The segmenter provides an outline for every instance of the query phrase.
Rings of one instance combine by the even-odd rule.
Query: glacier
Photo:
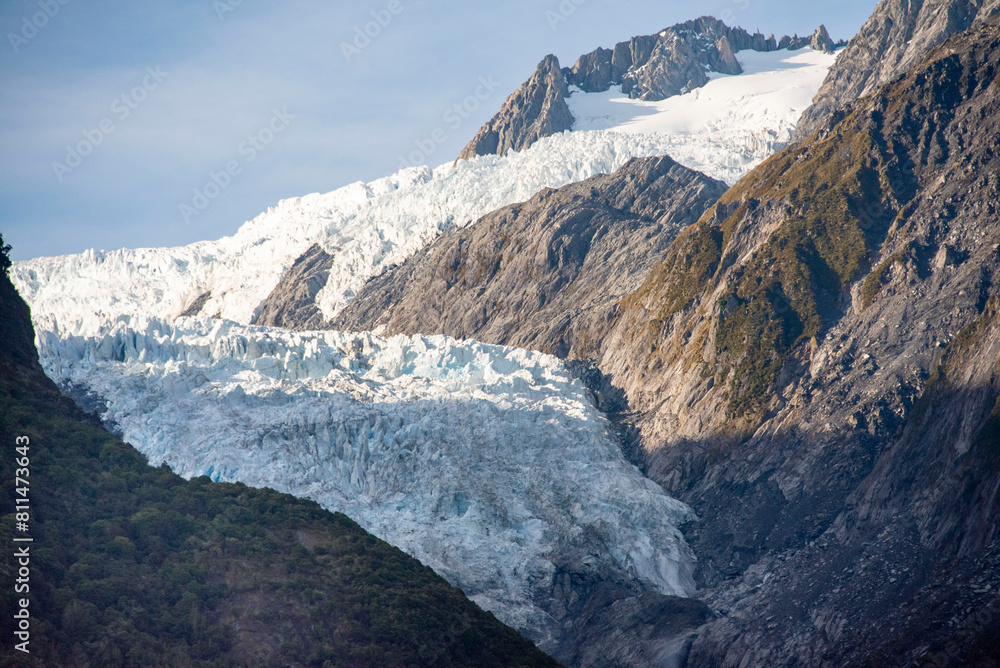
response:
[[[489,155],[434,167],[411,167],[372,182],[351,184],[333,191],[288,199],[242,225],[234,235],[181,247],[103,251],[17,262],[11,278],[31,307],[37,329],[91,332],[119,314],[176,317],[206,294],[200,314],[248,324],[288,268],[315,242],[335,257],[327,283],[317,296],[317,305],[328,319],[343,309],[367,279],[400,262],[449,228],[461,227],[502,206],[526,200],[544,188],[554,188],[617,169],[634,157],[671,156],[675,161],[732,184],[788,141],[801,108],[816,93],[834,57],[807,49],[760,54],[743,50],[737,56],[748,72],[732,76],[716,75],[705,87],[658,103],[630,101],[619,93],[574,93],[568,101],[577,119],[576,129],[542,139],[526,150],[503,156]]]
[[[539,353],[438,337],[381,338],[372,333],[292,332],[250,325],[260,305],[299,256],[315,243],[334,256],[328,280],[316,300],[325,317],[337,315],[367,279],[402,261],[448,229],[466,225],[492,210],[598,173],[611,173],[632,158],[671,155],[676,161],[732,183],[788,141],[801,100],[816,93],[832,57],[803,52],[738,55],[748,74],[716,78],[703,88],[656,104],[624,102],[619,94],[573,94],[569,101],[577,120],[575,130],[544,138],[524,151],[431,167],[412,167],[382,179],[281,201],[227,237],[181,247],[100,251],[14,263],[10,277],[31,308],[42,366],[61,387],[93,394],[104,420],[156,464],[164,462],[181,474],[267,486],[320,502],[423,561],[497,616],[546,648],[558,642],[560,615],[556,581],[568,572],[662,593],[691,596],[694,557],[676,527],[695,516],[625,460],[607,421],[588,392],[559,360]],[[196,317],[181,316],[195,303],[203,303]]]
[[[121,316],[92,336],[39,333],[46,373],[60,385],[84,388],[107,403],[103,419],[157,465],[164,462],[184,477],[205,476],[270,488],[315,500],[329,509],[346,513],[368,530],[428,564],[486,609],[546,647],[557,633],[552,596],[556,574],[566,572],[602,580],[616,577],[664,594],[691,596],[693,556],[676,526],[695,515],[625,460],[608,424],[587,390],[558,359],[542,353],[433,336],[380,338],[370,333],[293,332],[205,318],[156,319]]]

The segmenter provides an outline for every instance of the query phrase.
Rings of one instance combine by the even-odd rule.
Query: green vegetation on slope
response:
[[[164,468],[150,468],[140,454],[90,420],[43,375],[35,357],[28,311],[3,271],[0,276],[0,475],[5,482],[0,533],[9,544],[16,532],[14,510],[15,437],[30,437],[30,612],[30,656],[14,650],[11,634],[1,639],[0,666],[297,666],[552,666],[556,663],[417,561],[364,531],[346,516],[327,512],[316,504],[265,489],[211,482],[207,477],[186,481]],[[7,548],[0,567],[0,615],[11,621],[17,604],[13,589],[17,564]]]
[[[970,93],[957,72],[963,69],[958,56],[942,52],[921,72],[890,86],[832,126],[826,137],[813,137],[768,159],[722,196],[717,205],[681,235],[638,290],[621,301],[621,312],[646,309],[645,334],[654,339],[676,335],[669,323],[676,316],[686,321],[678,332],[690,329],[688,318],[715,317],[714,372],[717,382],[728,381],[728,416],[756,423],[763,417],[779,374],[793,349],[821,336],[850,304],[850,287],[861,278],[861,306],[869,307],[880,292],[894,264],[905,264],[910,255],[905,247],[892,254],[892,240],[914,211],[919,180],[938,173],[949,154],[937,135]],[[677,345],[654,343],[651,354],[676,355]],[[714,303],[706,298],[719,291]],[[891,253],[879,262],[879,254]]]

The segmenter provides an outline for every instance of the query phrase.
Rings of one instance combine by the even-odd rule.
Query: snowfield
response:
[[[573,86],[567,103],[575,119],[574,130],[610,131],[657,137],[669,155],[681,164],[732,184],[767,157],[783,147],[790,141],[800,114],[809,106],[835,59],[835,55],[805,48],[793,51],[782,50],[767,53],[745,50],[735,54],[744,72],[739,75],[709,74],[710,80],[706,85],[684,94],[653,102],[631,99],[616,86],[604,93],[586,93]]]
[[[675,526],[694,514],[626,462],[589,393],[556,358],[536,352],[453,340],[441,336],[381,339],[370,334],[298,333],[207,319],[184,318],[174,321],[121,318],[91,337],[39,334],[47,372],[59,385],[83,387],[107,401],[106,420],[157,465],[164,462],[186,478],[200,475],[272,488],[316,500],[329,509],[344,512],[368,530],[420,559],[501,619],[543,644],[553,634],[553,581],[559,571],[630,581],[660,593],[687,596],[693,592],[692,554]]]

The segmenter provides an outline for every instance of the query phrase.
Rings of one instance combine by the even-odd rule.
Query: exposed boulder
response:
[[[305,330],[320,328],[324,320],[322,313],[316,303],[316,296],[326,284],[334,257],[317,244],[313,244],[306,252],[295,261],[259,308],[250,324]]]

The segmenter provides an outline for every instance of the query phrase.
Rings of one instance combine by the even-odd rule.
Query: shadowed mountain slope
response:
[[[998,525],[1000,356],[997,312],[1000,235],[1000,26],[992,18],[936,47],[900,78],[861,99],[810,138],[770,158],[732,188],[695,223],[682,230],[638,287],[606,311],[611,317],[586,319],[557,353],[594,358],[608,389],[622,393],[638,427],[647,474],[696,509],[701,519],[684,527],[698,558],[702,597],[716,612],[691,643],[687,666],[799,665],[993,665],[1000,642]],[[411,332],[454,326],[456,335],[508,337],[515,331],[519,341],[555,341],[546,331],[576,310],[557,309],[521,329],[505,325],[504,310],[488,298],[491,272],[479,272],[452,297],[478,293],[480,301],[463,302],[464,321],[446,300],[413,318],[405,299],[379,302],[388,326]],[[521,267],[524,290],[531,290],[530,246],[503,245],[501,225],[476,242],[506,249],[497,266]],[[406,275],[431,275],[446,254],[416,256]],[[458,266],[493,268],[487,258]]]

